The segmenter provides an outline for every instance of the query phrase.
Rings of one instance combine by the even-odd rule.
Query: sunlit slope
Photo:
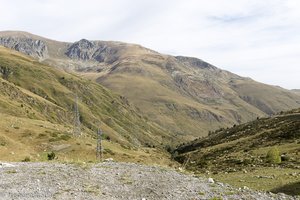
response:
[[[300,106],[300,96],[293,92],[282,88],[259,83],[249,78],[242,77],[216,67],[200,59],[181,56],[171,56],[162,54],[135,44],[110,41],[92,41],[85,39],[72,43],[60,42],[44,38],[24,32],[0,32],[0,44],[31,56],[58,69],[62,69],[76,74],[81,77],[96,81],[101,84],[125,97],[139,109],[139,113],[143,114],[150,121],[158,124],[169,132],[174,140],[172,143],[177,143],[205,135],[210,131],[226,126],[247,122],[259,117],[271,115],[284,110],[289,110]]]
[[[225,129],[220,129],[214,132],[211,132],[209,136],[201,138],[195,140],[179,146],[176,150],[179,154],[177,159],[182,161],[189,156],[191,162],[187,163],[189,167],[200,170],[208,168],[214,170],[229,170],[233,168],[238,169],[243,169],[244,167],[259,166],[268,166],[273,163],[269,163],[266,159],[267,153],[272,148],[278,148],[280,155],[285,155],[289,159],[282,159],[281,167],[294,168],[298,169],[300,160],[299,154],[300,150],[299,142],[300,136],[300,108],[286,112],[282,112],[279,114],[272,117],[258,119],[250,122]]]
[[[5,148],[7,152],[12,151],[17,147],[21,150],[25,145],[28,150],[23,152],[32,152],[42,144],[48,148],[57,145],[62,142],[76,144],[76,141],[89,141],[86,143],[95,146],[95,132],[98,125],[102,128],[106,139],[108,139],[113,143],[118,143],[129,148],[137,148],[143,146],[159,146],[163,143],[169,141],[169,136],[157,125],[146,120],[128,101],[125,97],[113,93],[98,84],[88,80],[77,77],[40,63],[39,62],[3,47],[0,47],[0,67],[9,71],[8,78],[2,75],[0,79],[0,104],[1,124],[0,133],[2,144],[1,148]],[[74,101],[76,94],[79,99],[79,110],[83,136],[75,140],[72,135],[72,130],[74,115]],[[92,152],[93,148],[88,145],[81,149],[88,149]]]

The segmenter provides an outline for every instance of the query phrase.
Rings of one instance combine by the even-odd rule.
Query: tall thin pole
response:
[[[97,131],[97,140],[96,155],[96,159],[100,161],[102,161],[103,157],[103,153],[102,142],[102,129],[101,131],[100,126]]]
[[[80,115],[78,105],[78,97],[76,94],[75,98],[74,111],[74,120],[73,131],[73,135],[77,137],[81,135],[81,130]]]

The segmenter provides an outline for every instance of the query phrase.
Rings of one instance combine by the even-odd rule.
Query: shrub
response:
[[[173,152],[175,153],[171,153],[171,158],[173,159],[177,157],[178,155],[178,151]]]
[[[53,160],[55,157],[56,156],[54,152],[49,153],[47,154],[48,160]]]
[[[7,80],[9,76],[12,72],[11,69],[5,66],[0,66],[0,73],[2,74],[2,78]]]
[[[21,161],[23,162],[30,162],[31,161],[30,157],[26,156],[24,159],[24,160]]]
[[[61,139],[66,141],[70,139],[71,137],[71,136],[64,134],[65,135],[61,135],[60,138]]]
[[[281,161],[290,161],[291,159],[292,158],[288,155],[284,154],[285,155],[281,155]]]
[[[222,200],[222,198],[220,197],[214,197],[209,200]]]
[[[268,151],[266,159],[268,160],[266,161],[273,164],[277,164],[281,163],[281,158],[280,153],[278,149],[279,148],[274,147]]]
[[[166,151],[170,153],[171,153],[175,150],[169,145],[166,145],[165,148]]]

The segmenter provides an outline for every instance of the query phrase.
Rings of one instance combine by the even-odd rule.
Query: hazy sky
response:
[[[290,89],[300,87],[300,0],[0,0],[0,30],[22,30],[53,39],[64,41],[76,41],[82,38],[104,40],[115,40],[140,44],[165,54],[192,56],[200,58],[220,68],[225,69],[243,76],[250,77],[258,81],[270,84],[277,85]]]

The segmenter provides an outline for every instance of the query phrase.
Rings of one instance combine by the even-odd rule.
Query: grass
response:
[[[214,198],[210,198],[210,200],[222,200],[222,198],[220,197],[212,197]]]
[[[253,189],[278,192],[285,191],[294,195],[299,195],[299,186],[300,168],[299,170],[300,152],[299,142],[300,136],[300,123],[299,119],[300,115],[300,109],[297,109],[272,117],[260,119],[247,123],[235,126],[228,129],[221,129],[212,133],[207,138],[200,138],[189,143],[182,145],[176,149],[179,154],[174,158],[184,164],[189,157],[191,161],[187,163],[187,169],[201,173],[203,175],[210,176],[217,180],[239,187],[246,186]],[[204,172],[209,171],[209,175]]]
[[[146,143],[157,146],[163,146],[161,136],[168,134],[155,123],[149,122],[131,105],[121,96],[116,94],[94,82],[64,72],[40,63],[28,57],[10,50],[0,47],[0,65],[10,68],[13,73],[5,80],[0,77],[0,159],[11,161],[20,161],[29,155],[32,161],[45,161],[45,152],[55,151],[58,161],[71,160],[80,160],[84,161],[95,160],[96,139],[95,135],[97,127],[101,124],[101,128],[105,134],[104,145],[108,152],[105,156],[112,157],[116,160],[164,164],[168,165],[172,163],[166,153],[152,150],[145,153],[147,148],[142,148]],[[74,95],[75,91],[79,97],[79,108],[81,117],[83,137],[77,138],[72,137]],[[54,151],[59,147],[69,145],[68,147]]]
[[[8,174],[14,174],[18,172],[15,170],[8,170],[4,172]]]
[[[133,181],[129,175],[125,174],[124,174],[119,178],[119,182],[120,181],[124,184],[128,184],[129,185],[133,184]]]
[[[90,193],[91,193],[95,195],[99,195],[101,191],[100,192],[100,187],[97,185],[85,185],[83,190],[85,191],[83,192]]]
[[[276,191],[276,189],[287,185],[291,185],[290,190],[290,194],[296,195],[300,195],[299,190],[299,185],[296,185],[297,182],[299,182],[300,173],[299,169],[275,168],[266,167],[264,168],[258,168],[251,170],[247,173],[239,172],[234,172],[226,174],[222,173],[209,175],[215,179],[221,182],[225,182],[230,184],[236,187],[241,187],[246,186],[252,189],[267,191]],[[292,174],[298,174],[297,176],[293,176]]]

